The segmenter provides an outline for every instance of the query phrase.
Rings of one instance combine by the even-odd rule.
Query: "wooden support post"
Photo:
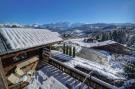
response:
[[[50,43],[49,47],[49,51],[51,51],[52,45]]]
[[[38,54],[39,52],[38,56],[39,54],[39,60],[42,60],[43,59],[42,52],[43,54],[43,50],[44,49],[40,48]]]
[[[1,59],[0,57],[0,89],[10,89],[8,87],[8,83],[7,83],[4,71]]]

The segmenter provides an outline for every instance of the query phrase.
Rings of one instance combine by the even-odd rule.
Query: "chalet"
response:
[[[61,62],[52,57],[51,56],[50,49],[51,51],[51,45],[56,44],[54,43],[59,43],[62,41],[63,41],[59,34],[57,32],[53,32],[46,29],[42,29],[24,28],[0,28],[0,85],[1,89],[22,89],[28,85],[29,84],[30,86],[29,82],[26,82],[32,77],[26,77],[33,75],[35,72],[36,71],[44,67],[45,65],[45,69],[51,73],[51,72],[52,71],[47,69],[55,68],[51,70],[60,70],[60,74],[65,74],[63,75],[72,78],[70,79],[75,79],[76,82],[79,82],[79,84],[86,85],[88,86],[88,89],[109,89],[114,88],[116,89],[116,87],[87,74],[78,70],[65,65]],[[56,85],[52,87],[59,89],[67,89],[67,88],[58,82],[56,82],[55,78],[51,76],[47,81],[44,82],[50,82],[54,84],[50,85]],[[70,85],[66,84],[68,88],[73,89]],[[45,81],[46,80],[45,75],[44,76],[43,76]],[[32,89],[40,89],[38,88],[29,88]],[[48,85],[45,83],[45,86],[42,87],[44,87]]]
[[[121,54],[125,54],[132,55],[133,53],[125,46],[124,45],[114,41],[110,40],[108,40],[100,42],[95,42],[91,41],[89,42],[90,43],[83,41],[87,39],[85,38],[86,39],[82,38],[80,39],[75,39],[67,40],[66,43],[74,44],[81,47],[88,48],[99,49],[112,52],[113,53]]]
[[[23,28],[0,28],[0,56],[1,68],[0,66],[1,74],[1,85],[7,89],[9,85],[16,84],[16,80],[20,80],[18,79],[20,78],[15,76],[20,76],[25,75],[23,74],[27,72],[30,70],[35,70],[36,67],[38,62],[41,57],[40,55],[42,54],[43,48],[47,48],[50,49],[50,46],[55,43],[61,42],[62,40],[57,32],[52,32],[46,29],[41,29]],[[30,66],[26,68],[23,68],[27,66]],[[8,81],[8,82],[6,81],[7,79]],[[29,69],[30,68],[32,69]]]

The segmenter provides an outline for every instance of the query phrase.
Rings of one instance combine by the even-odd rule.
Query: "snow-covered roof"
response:
[[[27,28],[0,28],[0,50],[1,54],[2,52],[10,50],[10,49],[15,50],[20,49],[24,49],[32,47],[34,47],[47,44],[55,42],[62,41],[62,37],[61,39],[60,36],[57,32],[52,32],[49,30],[45,29],[41,29]]]

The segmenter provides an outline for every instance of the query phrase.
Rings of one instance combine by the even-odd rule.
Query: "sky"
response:
[[[42,24],[48,23],[63,22],[80,23],[135,23],[135,0],[0,0],[0,23],[12,23],[31,24],[35,24],[33,23]]]

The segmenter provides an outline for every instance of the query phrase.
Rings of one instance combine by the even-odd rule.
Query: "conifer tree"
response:
[[[75,57],[75,47],[73,47],[73,57]]]
[[[67,44],[66,49],[66,53],[68,56],[68,50],[69,48]]]
[[[63,54],[67,53],[66,52],[65,42],[63,45]]]
[[[72,47],[70,45],[69,50],[69,56],[72,56]]]

